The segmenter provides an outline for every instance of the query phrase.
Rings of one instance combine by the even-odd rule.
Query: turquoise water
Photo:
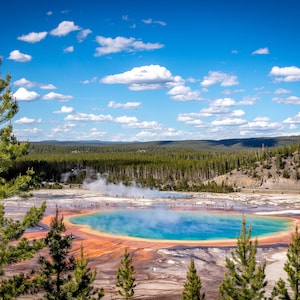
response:
[[[240,232],[242,221],[242,215],[222,214],[203,212],[177,211],[158,209],[133,209],[129,210],[124,209],[120,210],[106,211],[93,214],[78,216],[70,218],[71,223],[76,224],[88,225],[94,230],[118,236],[125,236],[141,238],[165,240],[184,240],[188,241],[222,239],[235,239]],[[265,217],[250,215],[245,215],[247,227],[252,226],[252,237],[257,237],[282,231],[287,230],[291,224],[291,219],[285,218]]]

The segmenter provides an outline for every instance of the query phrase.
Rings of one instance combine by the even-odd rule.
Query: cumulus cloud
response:
[[[96,51],[95,56],[101,56],[113,53],[117,53],[125,51],[126,52],[148,51],[151,50],[159,49],[164,47],[164,45],[159,43],[145,43],[132,37],[130,38],[123,37],[119,36],[115,38],[106,37],[100,36],[96,36],[96,40],[100,45],[100,47],[96,48]]]
[[[295,96],[291,96],[286,98],[276,97],[271,100],[278,103],[287,104],[292,104],[299,105],[300,103],[300,97]]]
[[[40,95],[34,91],[29,91],[25,88],[24,87],[20,87],[13,95],[14,98],[18,101],[32,101],[36,100],[40,98]]]
[[[53,112],[54,114],[58,114],[71,113],[75,110],[74,109],[73,107],[62,106],[60,110],[58,111]]]
[[[300,111],[298,114],[292,117],[290,117],[284,120],[283,123],[291,124],[300,123]]]
[[[92,128],[88,134],[88,137],[93,138],[99,138],[104,136],[108,133],[106,132],[100,131],[96,128]]]
[[[234,99],[230,98],[220,98],[213,101],[212,106],[227,106],[227,107],[236,105],[236,103]]]
[[[135,122],[126,124],[124,127],[134,129],[154,130],[158,130],[162,128],[162,127],[158,122],[154,121],[143,121],[141,122]]]
[[[74,46],[69,46],[63,49],[64,54],[65,53],[69,53],[74,52]]]
[[[145,65],[147,66],[136,67],[126,72],[113,75],[109,75],[105,77],[100,80],[101,83],[110,84],[127,84],[130,90],[147,90],[163,88],[182,83],[183,81],[181,77],[177,76],[173,76],[170,71],[163,67],[159,65]]]
[[[92,31],[89,29],[83,29],[82,31],[81,29],[77,36],[77,40],[80,42],[83,42],[90,33],[91,35]]]
[[[114,120],[114,122],[119,123],[135,123],[139,120],[135,117],[121,116],[120,117],[116,117]]]
[[[179,101],[202,100],[202,99],[200,96],[200,91],[193,91],[191,88],[181,84],[174,87],[166,94],[171,95],[171,99]]]
[[[90,79],[82,80],[81,83],[84,84],[88,84],[97,82],[97,77],[96,76]]]
[[[74,96],[60,94],[60,93],[51,92],[47,94],[42,97],[43,100],[58,100],[62,102],[66,102],[72,99],[73,97]]]
[[[206,75],[201,83],[202,86],[206,87],[217,84],[219,83],[221,86],[226,87],[237,85],[239,84],[237,76],[231,75],[228,74],[223,72],[217,71],[209,71],[209,73],[207,77]]]
[[[273,66],[269,74],[271,76],[275,76],[275,82],[291,82],[300,81],[300,68],[299,68],[295,66],[285,67],[283,67]]]
[[[81,28],[78,26],[72,21],[62,21],[58,26],[58,27],[52,30],[51,30],[50,34],[54,36],[63,36],[67,35],[71,32],[80,30]]]
[[[139,102],[130,102],[122,103],[118,103],[114,101],[110,101],[108,104],[108,107],[111,108],[115,108],[132,109],[137,109],[141,107],[141,103]]]
[[[17,39],[22,41],[32,43],[36,43],[42,40],[47,36],[47,32],[45,31],[43,32],[32,32],[26,35],[19,36]]]
[[[273,130],[271,131],[282,129],[282,124],[277,122],[270,122],[270,119],[267,117],[257,117],[251,122],[249,122],[243,125],[241,125],[241,130],[249,132],[250,131],[266,131]]]
[[[75,114],[69,115],[65,117],[65,121],[81,121],[85,122],[90,121],[96,122],[113,121],[113,117],[110,115],[99,115],[83,113],[77,113]]]
[[[166,26],[167,24],[166,22],[158,20],[156,21],[151,18],[147,18],[149,19],[142,19],[142,22],[146,24],[157,24],[162,26]]]
[[[275,90],[274,93],[275,94],[287,94],[291,93],[291,90],[288,90],[283,88],[279,88]]]
[[[238,102],[238,105],[248,106],[253,105],[260,99],[256,96],[251,96],[253,97],[248,96],[244,96],[242,100]]]
[[[21,53],[19,50],[14,50],[12,51],[11,51],[9,56],[8,59],[13,60],[19,62],[28,62],[32,60],[32,56],[31,56],[28,54]]]
[[[41,123],[42,119],[41,121],[41,118],[37,119],[34,119],[26,117],[23,117],[15,121],[15,124],[22,125],[30,125],[36,123]]]
[[[31,88],[35,86],[36,86],[36,84],[30,81],[25,78],[22,78],[13,82],[13,85],[22,87],[27,88]]]
[[[40,88],[46,90],[50,90],[57,89],[55,88],[57,87],[52,84],[42,84],[41,83]]]
[[[264,55],[269,54],[269,50],[266,46],[265,48],[260,48],[252,52],[252,55]]]
[[[248,121],[238,118],[224,118],[226,119],[219,120],[215,120],[210,123],[214,126],[228,126],[241,125],[246,123]]]

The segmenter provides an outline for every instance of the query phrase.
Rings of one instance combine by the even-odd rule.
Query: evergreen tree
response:
[[[289,300],[291,299],[296,300],[300,300],[300,234],[297,225],[295,231],[292,237],[292,240],[288,247],[287,254],[287,260],[284,265],[284,269],[287,274],[287,279],[293,296],[291,297],[288,292],[286,287],[286,283],[281,279],[277,282],[275,286],[272,294],[273,298],[271,299],[276,299],[276,297],[280,297],[277,299],[282,299]]]
[[[13,99],[12,92],[10,88],[10,83],[11,77],[9,73],[5,78],[0,78],[0,123],[2,126],[0,129],[1,136],[0,141],[0,199],[2,199],[16,194],[22,191],[26,191],[32,186],[32,177],[34,172],[32,170],[28,170],[26,176],[19,176],[16,178],[7,178],[7,172],[12,167],[13,163],[17,158],[27,154],[29,144],[25,142],[23,143],[18,142],[12,131],[13,130],[12,126],[9,122],[15,115],[18,111],[18,107],[17,102]],[[0,63],[1,65],[1,58]]]
[[[17,194],[21,191],[26,191],[29,187],[32,179],[33,171],[31,170],[24,176],[21,175],[16,178],[5,178],[15,159],[27,153],[28,143],[19,143],[12,133],[12,126],[8,123],[18,111],[17,102],[13,99],[10,87],[10,81],[11,77],[9,73],[4,79],[0,77],[0,124],[4,125],[0,130],[1,135],[0,144],[0,199]],[[0,204],[0,276],[5,276],[4,267],[30,258],[45,245],[42,240],[36,240],[30,241],[23,237],[25,230],[32,226],[36,226],[42,217],[46,207],[45,201],[40,208],[33,207],[27,212],[22,220],[15,220],[5,217],[5,208],[3,203]],[[29,275],[23,274],[18,274],[6,279],[0,278],[0,299],[11,299],[27,292],[31,284]]]
[[[37,288],[34,292],[41,290],[45,291],[44,298],[50,300],[92,300],[101,299],[104,295],[103,289],[95,289],[92,285],[96,276],[96,272],[87,267],[89,260],[84,257],[82,245],[80,251],[80,256],[77,260],[70,253],[73,239],[72,235],[68,235],[64,234],[66,230],[63,220],[63,216],[59,216],[58,210],[56,207],[56,213],[51,222],[50,229],[45,239],[45,243],[49,250],[49,259],[42,256],[38,259],[41,266],[41,271],[36,276],[34,281]]]
[[[76,265],[74,256],[69,255],[71,248],[73,239],[72,235],[62,235],[66,230],[63,220],[63,216],[59,217],[58,207],[56,209],[56,213],[51,222],[50,229],[45,239],[45,243],[49,250],[49,259],[43,256],[39,257],[39,263],[41,266],[41,271],[39,275],[36,279],[37,284],[46,292],[43,298],[50,300],[67,300],[67,291],[65,288],[72,279],[71,275],[70,273],[74,270]]]
[[[135,280],[134,276],[135,272],[134,266],[133,266],[132,262],[133,262],[132,258],[128,252],[127,248],[125,248],[125,250],[123,258],[121,259],[120,266],[117,272],[116,281],[116,285],[119,289],[118,290],[118,294],[123,297],[123,299],[127,300],[133,297],[134,296]]]
[[[93,271],[88,267],[89,259],[84,257],[83,248],[81,244],[80,253],[80,258],[76,260],[76,267],[74,271],[74,279],[67,288],[69,299],[85,300],[89,299],[92,300],[101,299],[104,295],[104,289],[95,289],[92,285],[96,277],[96,270]]]
[[[202,295],[201,291],[202,285],[200,277],[197,275],[197,271],[195,267],[194,259],[191,258],[190,264],[189,267],[187,274],[187,279],[185,284],[184,285],[184,289],[182,295],[182,300],[204,300],[205,298],[205,294],[203,293]]]
[[[231,251],[231,257],[226,257],[226,268],[228,269],[219,288],[220,294],[219,299],[244,300],[259,300],[264,299],[265,289],[267,282],[265,279],[265,268],[266,264],[265,262],[261,265],[257,263],[256,258],[258,242],[256,238],[253,244],[251,238],[252,230],[251,226],[247,232],[245,217],[243,217],[240,235],[237,239],[237,247],[235,251]]]
[[[298,230],[298,226],[296,226],[295,231],[294,235],[293,233],[291,244],[290,242],[287,252],[287,260],[284,266],[284,269],[287,274],[289,284],[292,290],[294,295],[292,299],[300,299],[300,234]]]

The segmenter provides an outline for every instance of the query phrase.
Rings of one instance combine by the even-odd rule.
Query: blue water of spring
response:
[[[240,234],[243,216],[240,214],[232,214],[195,211],[178,211],[167,209],[150,208],[148,209],[119,209],[72,217],[70,219],[71,223],[85,225],[96,231],[113,235],[159,240],[183,240],[187,241],[225,239],[236,239]],[[249,215],[244,215],[246,221],[246,225],[249,230],[250,225],[252,229],[252,237],[259,237],[287,230],[293,224],[291,218],[281,218],[266,216]]]

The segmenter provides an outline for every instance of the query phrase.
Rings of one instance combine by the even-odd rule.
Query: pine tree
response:
[[[293,300],[294,299],[300,299],[300,234],[298,230],[298,226],[296,226],[295,231],[294,235],[293,233],[291,244],[290,242],[287,253],[287,260],[284,266],[284,269],[287,274],[289,284],[294,294]]]
[[[42,256],[38,259],[42,269],[36,275],[34,280],[36,289],[32,292],[37,292],[41,290],[45,292],[44,298],[50,300],[75,300],[92,300],[101,299],[104,295],[103,289],[95,289],[92,285],[96,276],[96,272],[87,267],[89,260],[84,257],[82,245],[80,251],[80,256],[77,260],[73,255],[70,254],[73,239],[72,235],[65,235],[66,228],[63,221],[63,216],[59,216],[58,210],[56,207],[56,213],[50,224],[50,229],[45,239],[45,243],[49,251],[49,259]]]
[[[58,208],[56,208],[56,213],[51,222],[50,229],[45,239],[45,243],[49,250],[49,259],[43,256],[39,257],[39,263],[42,269],[38,277],[37,275],[36,281],[45,292],[44,298],[50,300],[64,300],[68,299],[65,287],[71,280],[70,272],[74,270],[76,265],[74,256],[69,255],[71,248],[73,239],[72,235],[62,235],[66,230],[63,220],[63,216],[59,216]]]
[[[88,267],[89,259],[84,257],[83,248],[81,244],[80,251],[80,258],[76,260],[76,267],[74,271],[74,279],[66,288],[68,295],[70,299],[85,300],[89,299],[92,300],[101,299],[104,295],[104,289],[95,289],[92,285],[96,277],[96,270],[93,271]]]
[[[185,284],[184,285],[184,289],[182,295],[182,300],[204,300],[205,298],[205,294],[203,293],[202,295],[201,291],[202,285],[200,277],[197,274],[197,272],[193,258],[192,257],[190,263],[189,268],[187,274],[187,279]]]
[[[287,274],[287,278],[291,291],[294,294],[291,298],[289,294],[286,287],[286,283],[281,279],[277,282],[274,288],[272,295],[272,299],[276,299],[277,296],[280,299],[291,300],[289,299],[300,300],[300,234],[297,225],[295,231],[292,237],[292,240],[288,247],[287,254],[287,260],[284,265],[284,269]]]
[[[12,133],[12,128],[11,124],[7,124],[15,115],[18,111],[18,106],[12,95],[10,87],[10,81],[11,77],[9,73],[4,79],[0,77],[0,124],[5,124],[0,130],[1,135],[0,144],[0,199],[2,199],[17,194],[21,191],[26,191],[30,187],[30,183],[32,179],[33,171],[31,170],[24,176],[21,175],[16,178],[7,178],[7,173],[11,167],[16,158],[17,158],[27,153],[28,143],[19,143]],[[15,220],[5,217],[5,208],[3,203],[0,204],[0,276],[5,276],[4,267],[28,259],[32,258],[35,253],[45,246],[42,240],[36,240],[30,241],[22,236],[28,227],[36,226],[42,217],[46,207],[45,201],[40,208],[33,207],[27,212],[22,220]],[[0,299],[11,299],[27,292],[31,285],[29,274],[17,274],[9,278],[0,279]]]
[[[133,297],[134,296],[135,280],[134,276],[135,272],[135,271],[132,258],[128,252],[127,248],[125,248],[125,250],[123,258],[121,259],[120,266],[117,272],[116,281],[116,285],[119,289],[118,290],[118,294],[123,297],[123,299],[127,300]]]
[[[7,178],[7,172],[11,167],[16,158],[20,157],[27,154],[29,144],[27,142],[19,143],[13,133],[12,125],[8,122],[15,116],[18,111],[18,106],[16,101],[13,97],[10,87],[11,74],[7,74],[5,78],[0,78],[0,124],[4,125],[0,129],[1,136],[0,141],[0,199],[12,196],[19,193],[19,192],[28,190],[32,184],[32,177],[34,173],[32,170],[28,170],[26,176],[19,176],[16,178]],[[0,63],[1,65],[1,58]]]
[[[237,239],[237,248],[233,251],[231,251],[231,257],[226,257],[226,268],[228,269],[219,288],[220,294],[219,299],[244,300],[259,300],[264,299],[265,289],[267,282],[265,279],[265,268],[266,264],[265,262],[261,265],[257,263],[256,258],[258,243],[256,238],[253,244],[251,238],[252,230],[251,226],[247,232],[245,217],[243,217],[240,235]]]

